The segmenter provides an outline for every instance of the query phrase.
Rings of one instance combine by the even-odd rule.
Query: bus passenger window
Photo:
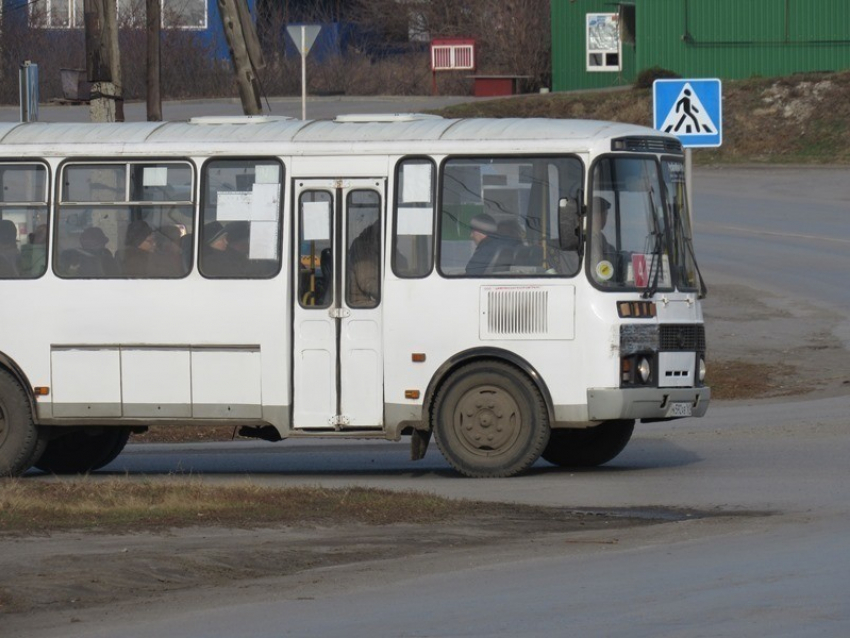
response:
[[[58,210],[56,228],[55,271],[62,278],[182,278],[191,271],[191,254],[187,258],[184,238],[192,234],[194,223],[193,169],[186,162],[131,162],[100,164],[70,164],[63,169],[61,201]],[[131,186],[127,190],[127,174]]]
[[[583,165],[576,157],[500,157],[496,158],[465,158],[449,159],[443,166],[440,223],[439,270],[446,277],[531,277],[574,276],[580,268],[578,252],[562,250],[559,238],[559,202],[566,198],[575,199],[583,184]]]
[[[27,279],[40,277],[46,271],[47,261],[48,220],[47,197],[47,172],[44,166],[36,164],[0,164],[0,279]]]
[[[431,272],[433,264],[434,186],[436,172],[432,161],[425,159],[406,159],[399,163],[396,175],[395,198],[395,216],[392,259],[392,267],[395,274],[403,278],[414,278],[427,276]]]
[[[263,159],[211,160],[204,166],[202,183],[203,195],[199,269],[203,276],[210,278],[272,278],[280,271],[280,231],[283,173],[283,167],[277,160]]]

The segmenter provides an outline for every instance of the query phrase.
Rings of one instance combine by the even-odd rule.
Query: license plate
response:
[[[673,402],[668,408],[666,416],[669,417],[688,417],[692,416],[692,404],[689,402]]]

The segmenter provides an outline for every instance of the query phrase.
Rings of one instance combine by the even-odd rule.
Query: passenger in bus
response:
[[[84,229],[80,237],[80,242],[83,260],[81,268],[81,276],[101,277],[114,277],[118,275],[118,265],[111,251],[106,246],[110,241],[101,228],[94,226]]]
[[[13,221],[4,219],[0,220],[0,277],[7,278],[15,278],[20,276],[21,261],[20,254],[17,244],[17,227]]]
[[[156,244],[153,229],[145,220],[134,220],[128,225],[125,238],[125,249],[118,254],[122,276],[131,278],[151,276],[151,263]]]
[[[349,249],[348,304],[352,307],[374,307],[379,299],[380,289],[380,220],[375,220],[353,240]]]
[[[46,224],[39,224],[30,235],[29,243],[21,247],[21,272],[24,277],[37,277],[43,274],[46,269],[47,255],[46,245],[47,241],[48,229]]]
[[[250,227],[248,221],[235,221],[227,224],[210,237],[206,244],[202,258],[203,272],[207,275],[215,277],[237,277],[246,275],[249,264],[248,254],[250,247]],[[209,227],[209,223],[205,229]]]
[[[156,269],[162,276],[181,276],[189,271],[184,262],[182,241],[186,228],[173,224],[161,227],[159,232],[156,236]]]
[[[608,212],[611,206],[609,201],[602,197],[594,197],[592,201],[592,216],[591,259],[594,266],[603,260],[607,260],[616,265],[617,257],[617,252],[616,248],[608,239],[604,231],[607,223],[608,216]]]
[[[466,275],[483,275],[508,270],[513,261],[513,254],[519,240],[501,236],[498,231],[498,225],[491,215],[483,213],[473,217],[470,223],[470,236],[475,245],[475,249],[466,266]]]

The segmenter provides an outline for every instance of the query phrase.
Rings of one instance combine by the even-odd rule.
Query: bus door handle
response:
[[[349,317],[351,313],[348,308],[330,308],[328,312],[330,317],[336,319],[340,319]]]

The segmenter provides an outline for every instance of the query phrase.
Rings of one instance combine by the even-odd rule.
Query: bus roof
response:
[[[421,114],[369,115],[342,116],[334,120],[302,120],[279,117],[201,117],[187,121],[114,123],[22,123],[0,124],[0,149],[13,145],[35,145],[42,146],[83,145],[124,146],[129,145],[189,143],[193,145],[217,144],[286,143],[341,143],[427,141],[465,141],[558,140],[599,139],[624,136],[645,136],[672,137],[647,127],[605,121],[531,118],[487,119],[483,118],[453,119]]]

